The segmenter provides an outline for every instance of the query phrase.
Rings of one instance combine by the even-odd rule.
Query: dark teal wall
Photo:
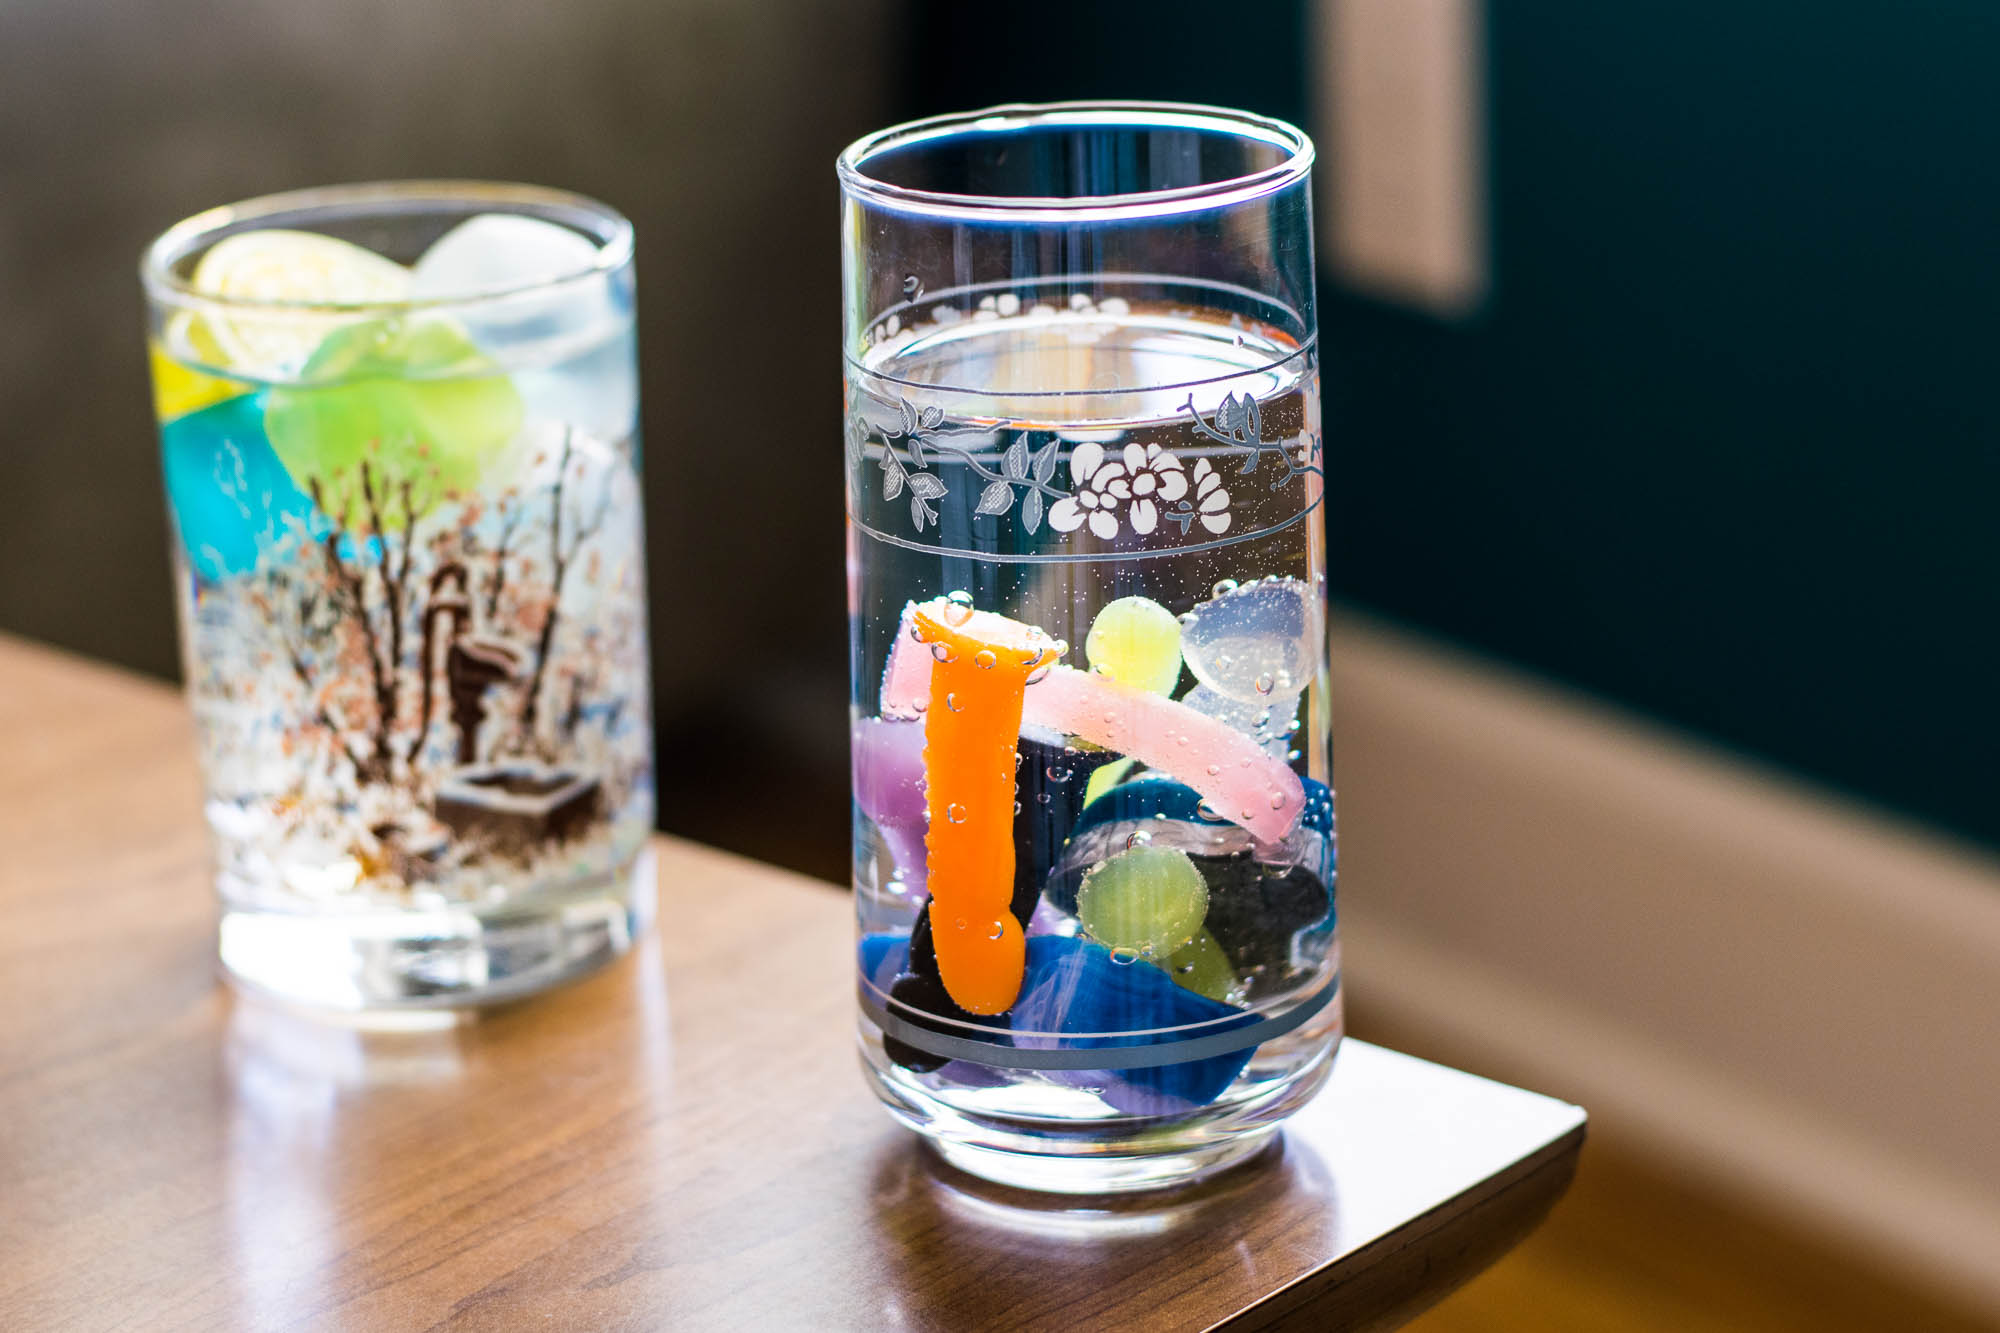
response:
[[[1337,590],[1345,597],[1704,733],[1711,739],[1994,845],[2000,843],[2000,709],[1992,702],[2000,621],[2000,189],[2000,5],[1970,1],[1899,4],[1492,0],[1486,16],[1492,294],[1481,315],[1451,324],[1329,288],[1322,309],[1333,481],[1330,533]],[[911,110],[1067,95],[1155,96],[1231,102],[1294,118],[1311,116],[1303,4],[1069,3],[915,7]]]

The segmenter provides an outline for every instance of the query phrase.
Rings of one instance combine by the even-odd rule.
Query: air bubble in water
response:
[[[990,926],[988,934],[989,938],[993,940],[1002,939],[1006,932],[1004,922],[996,920]]]
[[[1140,955],[1137,950],[1122,947],[1111,951],[1110,959],[1115,965],[1126,966],[1139,961]]]
[[[954,650],[948,643],[938,642],[931,645],[932,656],[939,662],[947,664],[955,660],[956,654]]]
[[[1125,843],[1126,849],[1130,850],[1150,844],[1152,840],[1152,834],[1144,830],[1138,830],[1129,834]]]
[[[949,711],[956,712],[962,711],[963,704],[955,692],[946,694],[946,704]]]
[[[947,807],[946,814],[947,821],[953,824],[962,824],[968,816],[968,811],[964,805],[957,803],[952,803]]]
[[[988,670],[993,669],[997,664],[997,656],[991,649],[981,649],[974,655],[973,662],[976,667]]]
[[[959,590],[948,594],[943,614],[947,623],[955,627],[964,625],[973,613],[973,597],[967,592]]]
[[[1211,598],[1221,598],[1239,587],[1238,581],[1231,579],[1223,579],[1214,584],[1211,589]]]
[[[923,283],[918,275],[910,274],[903,281],[902,288],[905,296],[913,300],[921,296],[924,289]]]
[[[1259,694],[1268,695],[1272,693],[1276,685],[1275,677],[1270,673],[1266,672],[1258,675],[1253,682],[1254,687]]]

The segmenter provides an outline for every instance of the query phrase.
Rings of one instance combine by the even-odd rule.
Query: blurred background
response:
[[[1322,307],[1345,883],[1358,1029],[1588,1101],[1605,1131],[1574,1198],[1534,1243],[1432,1317],[1435,1327],[1947,1327],[2000,1308],[2000,873],[2000,718],[1992,686],[2000,611],[2000,412],[1992,315],[2000,308],[2000,10],[1982,0],[1562,3],[1558,0],[1019,0],[1003,5],[892,0],[490,0],[474,9],[405,0],[14,0],[0,8],[0,629],[168,678],[176,674],[164,514],[147,396],[136,257],[150,235],[202,207],[275,190],[357,179],[439,176],[532,180],[604,198],[637,223],[662,827],[843,879],[848,836],[834,154],[887,121],[1011,100],[1133,96],[1224,103],[1295,120],[1319,136]],[[718,431],[760,471],[755,492],[702,489],[687,461]]]

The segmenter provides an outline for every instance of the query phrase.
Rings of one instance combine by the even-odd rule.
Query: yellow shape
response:
[[[156,418],[163,423],[251,390],[246,382],[194,370],[180,361],[157,339],[148,346]],[[193,354],[200,363],[211,365],[222,358],[213,347],[213,340],[199,320],[182,313],[171,321],[168,342]]]

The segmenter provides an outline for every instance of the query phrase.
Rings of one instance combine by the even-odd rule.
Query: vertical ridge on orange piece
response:
[[[925,716],[926,834],[931,925],[942,983],[954,1002],[973,1015],[1006,1013],[1017,997],[1025,965],[1025,936],[1010,910],[1015,866],[1013,831],[1018,737],[1028,678],[1059,655],[1040,629],[945,599],[916,606],[911,619],[914,635],[927,645],[934,661]]]

